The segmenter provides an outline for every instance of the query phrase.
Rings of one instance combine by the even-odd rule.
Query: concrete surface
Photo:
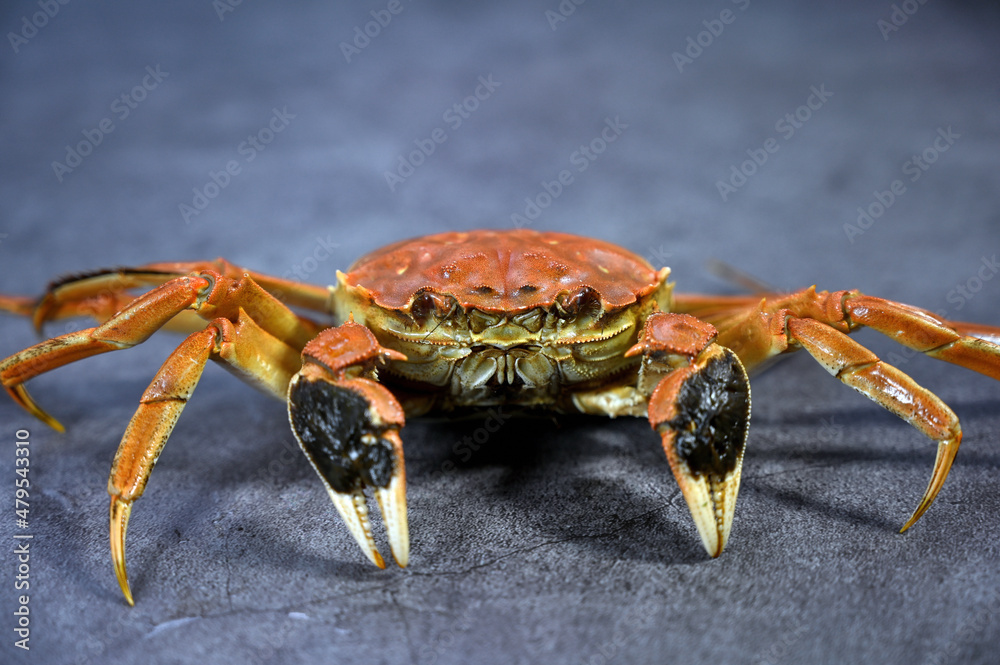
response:
[[[673,267],[679,290],[737,292],[705,267],[719,259],[778,287],[858,288],[965,319],[999,324],[1000,280],[990,262],[1000,249],[1000,24],[995,6],[966,2],[839,3],[834,7],[738,0],[677,8],[658,3],[342,3],[201,2],[5,3],[0,13],[0,291],[35,294],[54,276],[97,267],[222,256],[251,268],[326,283],[357,256],[392,239],[450,229],[511,226],[516,213],[536,227],[598,235]],[[934,449],[920,434],[829,377],[806,356],[792,357],[754,379],[754,412],[741,496],[729,548],[719,560],[707,560],[654,435],[642,421],[561,418],[509,421],[471,456],[452,449],[485,425],[486,414],[461,421],[414,421],[405,432],[412,539],[411,567],[379,572],[364,561],[292,440],[282,406],[210,367],[132,516],[128,555],[137,606],[128,609],[116,587],[107,551],[106,476],[115,447],[143,389],[178,338],[164,334],[131,351],[90,359],[32,381],[33,394],[69,427],[59,436],[1,399],[0,515],[0,661],[46,663],[665,663],[997,663],[1000,638],[1000,385],[980,375],[904,353],[890,341],[863,332],[859,338],[944,398],[963,419],[966,441],[938,502],[909,534],[896,534],[927,483]],[[31,534],[29,652],[16,648],[16,534]],[[18,429],[30,431],[30,526],[15,526],[15,439]],[[26,321],[0,320],[0,356],[35,343]],[[76,320],[50,326],[53,335],[88,325]],[[553,187],[564,169],[573,182]]]

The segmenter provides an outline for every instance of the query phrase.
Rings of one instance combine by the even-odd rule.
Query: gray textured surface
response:
[[[535,227],[595,234],[670,265],[681,290],[732,291],[704,268],[706,259],[720,258],[780,287],[858,288],[971,320],[999,323],[1000,279],[987,279],[969,299],[955,295],[1000,248],[1000,56],[997,13],[972,3],[929,2],[884,40],[876,21],[891,19],[891,3],[814,8],[794,3],[717,3],[683,9],[588,1],[552,30],[545,14],[557,1],[483,8],[411,2],[348,64],[339,45],[386,3],[331,10],[324,3],[240,4],[221,20],[208,0],[188,3],[68,3],[15,52],[8,36],[0,49],[0,290],[33,294],[54,275],[102,266],[218,256],[277,275],[298,269],[320,284],[363,252],[401,236],[483,226],[503,227],[599,133],[608,117],[629,126],[534,222]],[[920,358],[911,361],[875,334],[861,339],[943,397],[962,417],[967,440],[939,501],[910,534],[895,534],[925,486],[934,451],[919,434],[830,378],[806,357],[792,358],[754,380],[754,413],[740,502],[729,548],[719,560],[707,561],[658,444],[644,422],[559,419],[508,423],[466,462],[451,449],[484,421],[412,422],[405,431],[413,552],[409,569],[378,571],[364,562],[305,461],[292,449],[283,408],[211,367],[162,457],[130,527],[129,560],[137,607],[124,606],[106,553],[106,474],[115,446],[142,390],[177,338],[163,335],[129,352],[98,357],[34,380],[33,393],[70,428],[57,436],[2,399],[0,659],[6,662],[495,662],[499,663],[706,662],[996,662],[999,656],[1000,384],[969,372]],[[14,431],[31,431],[31,653],[13,648]],[[772,136],[780,147],[740,190],[723,203],[714,184]],[[905,180],[906,192],[853,244],[842,228],[895,179]],[[393,192],[382,174],[440,126],[448,140]],[[187,225],[178,209],[229,160],[239,160],[240,173]],[[60,183],[51,165],[107,116],[115,129]],[[727,7],[736,18],[680,73],[671,58]],[[834,95],[788,140],[774,124],[823,84]],[[296,117],[251,163],[238,146],[284,107]],[[904,164],[950,125],[960,138],[912,183]],[[442,116],[490,75],[502,85],[457,128]],[[124,119],[111,105],[158,65],[169,75]],[[3,319],[0,356],[35,342],[25,321]],[[20,30],[39,5],[22,1],[0,9],[3,33]]]

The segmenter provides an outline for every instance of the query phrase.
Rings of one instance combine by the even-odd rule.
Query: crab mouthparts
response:
[[[464,388],[471,389],[487,386],[495,386],[534,387],[547,384],[555,375],[555,366],[553,361],[540,351],[538,347],[528,346],[519,346],[507,349],[488,347],[470,355],[462,361],[457,370]]]

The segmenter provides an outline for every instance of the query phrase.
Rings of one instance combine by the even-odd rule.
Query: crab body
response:
[[[613,385],[634,387],[639,360],[624,353],[635,344],[645,319],[655,311],[669,311],[671,288],[667,282],[668,268],[658,272],[642,259],[614,245],[558,233],[486,232],[450,233],[393,244],[358,260],[347,274],[340,273],[331,294],[331,313],[342,322],[349,318],[371,330],[381,345],[405,355],[406,360],[391,360],[380,372],[381,380],[413,394],[406,400],[408,414],[430,410],[508,404],[571,410],[573,393]],[[626,412],[633,415],[645,415],[645,402]]]
[[[287,404],[291,428],[353,537],[373,564],[385,566],[371,533],[368,502],[373,497],[381,511],[392,555],[401,567],[410,561],[402,430],[408,416],[501,404],[571,413],[646,417],[660,441],[708,554],[718,556],[726,545],[734,513],[750,416],[749,371],[782,354],[803,348],[840,381],[893,412],[938,444],[932,478],[904,530],[927,510],[943,484],[963,436],[957,417],[939,398],[847,336],[858,327],[868,326],[921,353],[1000,379],[1000,328],[945,320],[919,308],[851,291],[815,291],[728,296],[674,294],[667,267],[657,270],[631,252],[606,242],[560,233],[510,230],[439,234],[396,243],[362,257],[327,289],[241,269],[225,261],[148,264],[143,267],[102,271],[57,281],[39,298],[0,295],[0,310],[31,317],[39,331],[48,320],[79,316],[95,317],[98,326],[47,340],[0,361],[0,381],[15,402],[59,431],[63,427],[35,403],[23,385],[32,377],[94,354],[130,348],[163,328],[189,333],[156,374],[123,436],[109,476],[111,554],[118,583],[128,602],[133,603],[125,566],[125,535],[133,502],[141,496],[156,461],[209,360],[215,360],[241,378]],[[298,309],[333,317],[333,326],[296,313]]]

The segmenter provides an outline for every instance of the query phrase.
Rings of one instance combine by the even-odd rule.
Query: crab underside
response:
[[[18,404],[61,432],[62,426],[34,403],[23,384],[32,377],[88,356],[135,346],[162,328],[190,333],[156,373],[121,441],[108,481],[112,561],[123,594],[132,603],[125,565],[125,535],[132,504],[142,494],[152,468],[210,358],[270,395],[287,402],[291,428],[354,538],[373,564],[386,566],[372,539],[367,496],[373,496],[381,510],[392,555],[400,567],[409,559],[402,430],[407,416],[505,404],[570,413],[645,417],[658,435],[708,554],[718,556],[725,547],[733,518],[750,415],[749,372],[776,356],[802,347],[834,376],[905,420],[938,444],[930,484],[902,530],[909,528],[930,506],[946,478],[962,437],[957,417],[939,398],[847,336],[858,327],[867,326],[925,354],[1000,379],[1000,328],[945,320],[923,309],[850,291],[714,296],[673,294],[667,268],[657,271],[639,257],[609,243],[563,234],[516,230],[440,234],[397,243],[363,257],[329,289],[245,271],[225,261],[152,264],[137,268],[101,271],[55,282],[41,298],[0,296],[0,310],[30,316],[39,332],[46,321],[77,316],[93,316],[100,325],[44,341],[0,361],[0,381]],[[296,313],[305,310],[333,317],[333,328]]]

